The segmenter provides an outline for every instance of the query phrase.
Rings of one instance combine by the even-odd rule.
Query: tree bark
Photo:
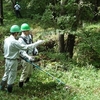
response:
[[[0,22],[2,26],[3,24],[3,0],[0,0]]]
[[[59,34],[59,52],[62,53],[64,52],[64,34]]]
[[[73,52],[75,40],[75,35],[71,34],[69,34],[67,40],[65,48],[65,52],[67,52],[69,57],[72,58],[73,56]]]
[[[65,45],[65,51],[68,53],[70,58],[74,57],[73,56],[73,52],[75,40],[75,35],[71,34],[69,34],[67,39],[67,43]],[[71,28],[71,31],[76,31],[78,27],[80,19],[81,6],[83,2],[82,0],[76,0],[76,3],[78,3],[78,8],[76,12],[76,19],[73,24]]]
[[[71,29],[72,31],[76,31],[78,27],[80,19],[81,6],[83,2],[82,0],[77,0],[78,6],[78,8],[76,12],[76,19],[73,24]]]
[[[95,5],[94,12],[94,16],[93,21],[97,21],[96,22],[99,20],[98,12],[99,12],[98,8],[100,5],[100,0],[95,0],[94,7]]]

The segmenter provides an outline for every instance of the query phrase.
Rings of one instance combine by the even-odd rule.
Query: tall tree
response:
[[[0,22],[2,26],[3,24],[3,0],[0,0]]]
[[[11,0],[12,4],[12,6],[13,8],[17,0]]]
[[[78,6],[76,13],[76,16],[75,14],[76,18],[76,19],[73,24],[71,28],[72,31],[76,31],[78,27],[80,19],[81,7],[83,3],[83,1],[81,0],[75,0],[78,2],[75,2],[79,5]]]
[[[98,13],[99,13],[98,7],[100,6],[100,0],[95,0],[94,3],[94,16],[93,20],[96,21],[100,20],[99,19]]]
[[[68,52],[70,58],[74,57],[73,56],[73,52],[75,40],[75,35],[71,34],[69,34],[68,37],[67,42],[65,47],[65,51]],[[77,5],[78,5],[75,16],[76,16],[76,21],[75,19],[72,25],[71,30],[72,31],[76,31],[78,27],[80,19],[81,6],[83,3],[83,1],[81,0],[76,0]]]
[[[11,1],[13,4],[14,5],[15,4],[17,0],[11,0]]]

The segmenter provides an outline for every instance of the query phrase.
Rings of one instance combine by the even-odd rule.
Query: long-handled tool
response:
[[[64,85],[66,84],[59,79],[53,76],[53,75],[48,72],[44,70],[39,66],[35,64],[32,62],[33,63],[29,62],[38,69],[44,72],[50,76],[54,79],[58,81],[60,83]]]
[[[60,83],[64,85],[66,90],[73,87],[70,87],[72,86],[67,85],[62,81],[48,72],[44,70],[39,66],[32,62],[28,60],[27,62],[28,62],[34,66],[35,68],[39,69],[39,70],[44,72],[50,76],[54,79],[56,80]]]
[[[34,62],[24,58],[25,61],[31,64],[36,68],[44,72],[50,76],[54,79],[58,81],[60,83],[64,85],[67,85],[59,79],[55,77],[51,74],[48,72],[44,70],[39,66],[34,63],[32,63]]]
[[[22,59],[31,64],[36,68],[43,72],[44,72],[50,76],[54,79],[58,81],[60,83],[64,85],[66,90],[72,88],[71,86],[67,85],[62,81],[54,76],[48,72],[44,70],[39,66],[34,63],[32,62],[34,61],[30,61],[28,58],[21,56]]]

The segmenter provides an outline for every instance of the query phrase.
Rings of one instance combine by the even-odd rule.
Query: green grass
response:
[[[36,69],[33,72],[33,74],[29,83],[25,84],[24,85],[23,89],[18,88],[18,84],[20,76],[22,70],[18,70],[17,78],[15,81],[14,87],[13,89],[13,93],[10,94],[5,91],[0,91],[0,100],[100,100],[100,70],[91,65],[81,66],[78,65],[71,61],[67,61],[64,52],[63,54],[55,52],[49,52],[43,51],[45,52],[40,52],[40,55],[38,56],[45,57],[39,62],[42,69],[48,73],[49,73],[66,84],[66,85],[63,85],[54,78],[53,78],[44,72],[40,70]],[[2,79],[2,77],[4,70],[4,63],[2,63],[0,69],[0,76]],[[3,60],[3,56],[1,53],[0,60],[1,61]],[[70,87],[67,89],[65,88],[66,86],[67,85]]]
[[[22,70],[18,70],[18,73],[16,81],[15,81],[13,93],[10,94],[5,91],[0,91],[0,100],[100,100],[100,71],[92,66],[93,65],[89,65],[81,67],[78,66],[73,64],[70,64],[70,66],[66,66],[68,65],[68,62],[64,62],[64,66],[62,63],[63,66],[67,67],[67,70],[63,70],[65,69],[61,66],[61,62],[53,62],[47,61],[46,65],[40,67],[42,68],[47,72],[51,74],[55,77],[59,79],[68,85],[70,88],[69,87],[66,91],[65,86],[65,85],[60,84],[57,80],[48,75],[44,72],[40,71],[41,70],[35,69],[33,72],[33,74],[29,83],[25,84],[23,89],[20,89],[18,86],[19,79],[21,71]],[[0,71],[0,73],[4,70],[4,67],[2,67]],[[1,77],[3,76],[0,74],[0,78]],[[43,63],[42,60],[41,62]]]
[[[41,71],[40,71],[37,69],[33,71],[33,74],[29,83],[25,84],[24,85],[23,89],[20,89],[18,86],[19,79],[21,72],[21,70],[18,70],[17,78],[14,85],[13,93],[10,94],[5,91],[0,91],[0,100],[100,100],[100,70],[91,65],[82,66],[78,65],[71,61],[68,61],[68,59],[66,59],[66,55],[65,54],[61,54],[57,52],[55,53],[51,51],[45,52],[47,51],[43,51],[44,57],[46,59],[41,60],[40,64],[43,69],[51,74],[65,83],[70,87],[66,90],[64,85],[60,84],[57,80],[53,79],[52,77]],[[2,78],[4,70],[4,61],[2,64],[3,57],[2,59],[2,54],[0,54],[0,65],[1,63],[0,69],[0,79]],[[15,21],[16,24],[20,25],[24,22],[29,22],[31,26],[35,27],[31,21],[29,20],[24,19],[20,19]],[[13,20],[10,25],[4,27],[10,27],[13,23]],[[7,29],[5,33],[10,29],[8,28]],[[8,21],[6,19],[4,23]],[[3,26],[2,28],[4,28]]]
[[[18,70],[17,77],[14,84],[13,93],[7,93],[7,91],[0,91],[0,100],[100,100],[100,70],[91,65],[81,66],[76,64],[71,60],[66,59],[66,54],[62,54],[58,53],[58,47],[56,47],[56,53],[52,52],[53,50],[47,51],[49,52],[43,51],[43,53],[44,57],[42,59],[40,63],[39,61],[40,66],[47,72],[59,79],[67,85],[70,87],[67,89],[66,90],[65,85],[60,84],[57,80],[48,75],[44,72],[40,71],[41,70],[35,69],[33,72],[33,74],[29,83],[25,84],[24,85],[23,89],[18,88],[18,84],[21,73],[22,70]],[[16,18],[16,17],[13,12],[10,12],[5,8],[10,7],[8,4],[9,3],[4,3],[7,4],[7,7],[4,7],[5,17],[4,18],[4,25],[0,27],[0,31],[1,39],[0,37],[1,43],[4,36],[5,35],[9,35],[9,31],[10,27],[14,24],[18,24],[20,27],[22,23],[27,23],[30,25],[35,36],[37,35],[38,36],[33,39],[36,40],[43,36],[45,36],[46,37],[42,39],[48,39],[52,37],[52,35],[49,36],[47,29],[46,31],[41,29],[42,28],[38,25],[41,23],[36,23],[35,19],[33,17],[33,20],[26,18],[20,19]],[[0,81],[4,73],[4,59],[2,53],[0,53]],[[90,30],[96,32],[95,29],[97,29],[98,34],[99,32],[99,24],[95,26],[96,25],[90,25],[91,23],[90,24],[86,26],[88,27],[85,29]],[[48,34],[47,38],[45,35]],[[54,40],[56,39],[54,36]]]

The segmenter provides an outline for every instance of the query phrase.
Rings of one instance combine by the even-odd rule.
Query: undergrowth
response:
[[[33,74],[29,83],[25,83],[23,88],[22,89],[18,87],[19,78],[22,70],[18,70],[17,78],[15,82],[14,87],[13,93],[10,94],[5,91],[0,91],[0,100],[100,100],[100,94],[99,96],[100,90],[100,71],[93,66],[87,64],[87,65],[82,67],[80,66],[75,65],[72,61],[62,63],[60,58],[60,60],[55,61],[45,60],[46,64],[41,64],[41,63],[45,63],[41,60],[39,65],[39,63],[36,64],[40,66],[44,71],[40,70],[36,68],[34,69]],[[4,67],[1,67],[0,74],[1,72],[0,77],[2,77]],[[53,54],[52,52],[52,56],[56,54],[55,53]],[[61,84],[62,81],[65,84]],[[62,56],[62,54],[60,55],[59,53],[59,56]],[[53,75],[53,77],[49,76],[52,75]],[[64,61],[63,57],[62,60]],[[59,79],[60,81],[57,80]],[[49,56],[48,54],[47,56]],[[63,55],[64,57],[64,54]],[[67,87],[69,88],[66,88]]]

